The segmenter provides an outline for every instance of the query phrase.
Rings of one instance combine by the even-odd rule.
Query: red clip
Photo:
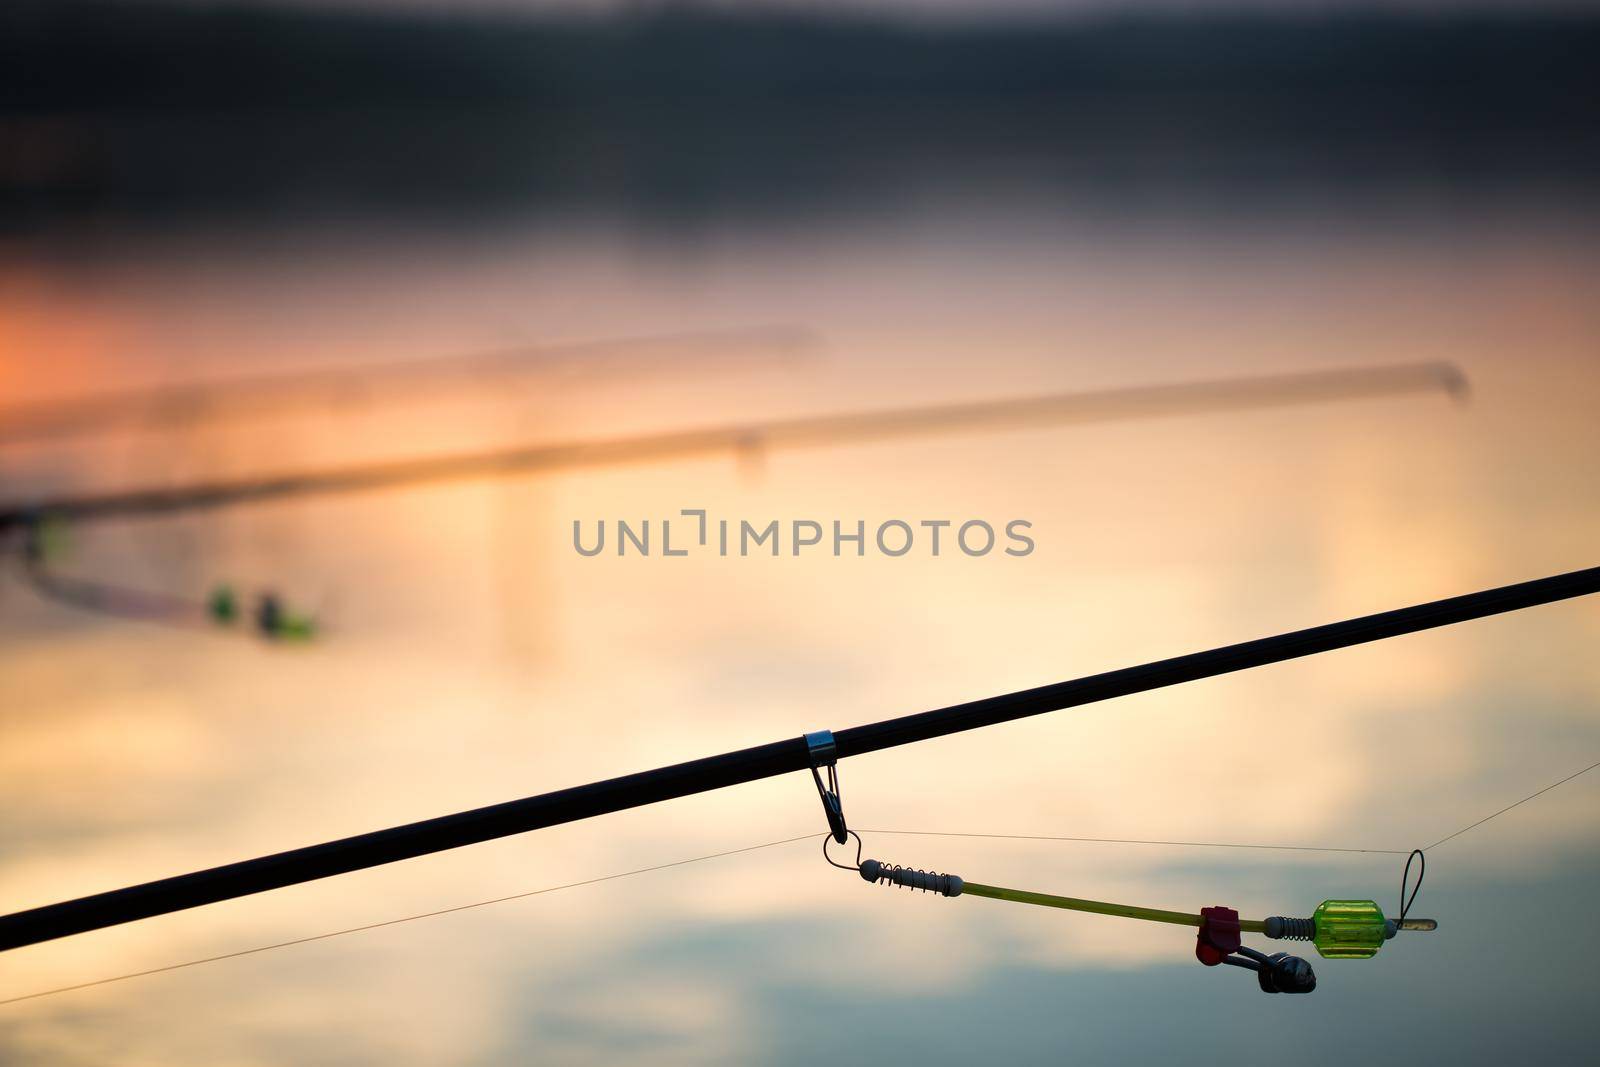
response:
[[[1202,909],[1196,948],[1196,958],[1205,966],[1219,965],[1227,956],[1239,950],[1241,943],[1240,921],[1237,911],[1227,907],[1217,906]]]

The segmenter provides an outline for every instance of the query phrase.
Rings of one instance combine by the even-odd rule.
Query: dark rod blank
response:
[[[584,441],[550,443],[166,487],[0,503],[0,533],[47,519],[76,522],[197,512],[261,501],[623,464],[665,461],[761,449],[809,447],[893,439],[913,434],[986,430],[1091,422],[1441,392],[1459,399],[1468,388],[1463,372],[1449,363],[1418,363],[1254,376],[1085,392],[1061,393],[963,403],[832,414]]]
[[[499,838],[808,768],[807,743],[799,736],[765,745],[369,833],[1,916],[0,951]],[[1576,597],[1600,591],[1600,566],[1136,666],[1070,681],[847,729],[834,735],[839,759],[1031,716]]]
[[[714,360],[726,364],[766,354],[787,360],[817,347],[818,339],[799,327],[777,325],[752,329],[633,337],[533,347],[526,346],[445,356],[247,376],[206,383],[97,394],[57,403],[0,407],[0,446],[97,434],[124,428],[187,424],[213,417],[263,414],[319,400],[331,407],[391,398],[426,396],[452,386],[504,386],[515,379],[540,373],[560,381],[598,372],[626,371],[636,375],[653,368],[674,367]]]

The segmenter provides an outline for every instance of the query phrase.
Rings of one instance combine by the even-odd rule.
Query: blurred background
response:
[[[1600,525],[1599,13],[1579,4],[1110,2],[715,4],[8,0],[0,28],[0,512],[79,495],[844,414],[1406,364],[1444,364],[1423,386],[1238,406],[1201,391],[1155,418],[1107,404],[1094,416],[754,447],[72,523],[51,534],[50,568],[110,595],[50,596],[12,529],[0,589],[0,910],[7,911],[828,727],[832,729],[1593,564]],[[875,890],[823,863],[812,840],[0,1007],[0,1060],[9,1063],[731,1063],[1195,1060],[1201,1062],[1583,1059],[1589,1052],[1600,775],[1588,774],[1434,851],[1417,908],[1442,928],[1363,963],[1322,963],[1315,996],[1263,999],[1246,976],[1198,967],[1184,929]],[[847,814],[864,829],[1407,849],[1428,844],[1600,758],[1600,611],[1580,600],[863,757],[841,766]],[[799,774],[3,954],[0,999],[821,831],[814,787]],[[1327,896],[1373,897],[1393,909],[1403,856],[866,834],[868,856],[1003,885],[1166,908],[1300,914]],[[579,556],[571,525],[673,516],[686,507],[737,520],[1031,520],[1032,555]],[[264,640],[205,617],[220,584],[316,616],[314,640]]]

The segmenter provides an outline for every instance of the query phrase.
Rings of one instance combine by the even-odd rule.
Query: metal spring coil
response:
[[[867,881],[939,894],[949,897],[960,896],[964,882],[960,877],[955,875],[885,864],[869,859],[862,862],[859,869],[862,878]]]
[[[1315,938],[1315,921],[1310,918],[1290,918],[1275,916],[1264,920],[1264,932],[1267,937],[1276,939],[1310,941]]]

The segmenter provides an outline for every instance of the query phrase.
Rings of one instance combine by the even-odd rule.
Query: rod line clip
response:
[[[848,844],[849,832],[842,808],[836,763],[837,757],[837,747],[833,734],[826,729],[803,735],[807,746],[810,769],[820,797],[832,838],[839,844]],[[825,783],[821,772],[824,768],[827,773]]]

